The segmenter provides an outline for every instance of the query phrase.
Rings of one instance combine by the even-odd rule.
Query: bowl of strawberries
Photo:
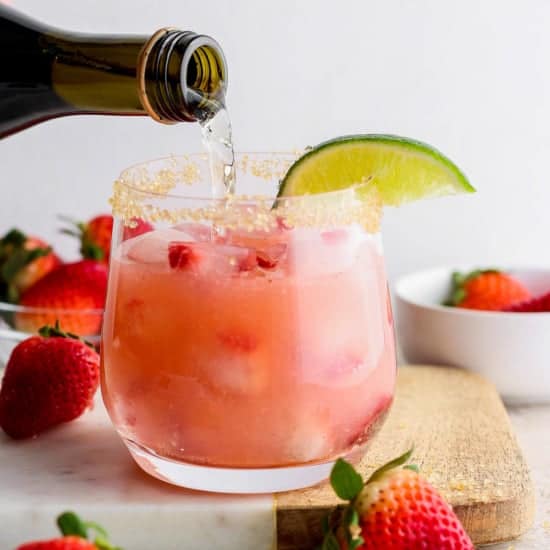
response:
[[[84,223],[71,222],[71,227],[62,231],[80,238],[81,259],[65,263],[49,244],[40,239],[15,228],[8,231],[0,238],[0,367],[6,363],[15,345],[46,325],[54,326],[57,322],[66,332],[81,336],[93,343],[99,343],[103,311],[106,296],[110,247],[113,220],[110,215],[99,215]]]
[[[406,360],[411,363],[458,366],[477,372],[493,382],[504,399],[510,403],[531,403],[550,402],[550,269],[436,268],[411,274],[398,280],[395,286],[398,340]]]

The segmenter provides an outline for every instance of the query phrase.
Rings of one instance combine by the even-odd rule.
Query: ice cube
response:
[[[242,332],[233,330],[217,333],[217,342],[204,352],[199,370],[206,375],[209,385],[217,391],[225,393],[253,394],[264,390],[268,384],[268,370],[264,362],[261,346],[258,341],[253,335]]]
[[[188,237],[183,239],[190,242],[206,242],[212,240],[213,228],[207,225],[195,223],[185,222],[172,227],[176,230],[182,232]]]
[[[318,374],[318,383],[325,386],[334,387],[352,387],[362,383],[369,375],[373,368],[373,365],[369,365],[365,359],[351,354],[344,354],[325,357],[323,362],[323,366]]]
[[[289,426],[289,435],[285,442],[284,447],[289,461],[305,463],[321,459],[331,454],[332,446],[329,427],[312,413],[311,415],[302,414],[294,418],[291,426]]]
[[[258,392],[265,387],[262,375],[250,357],[242,356],[216,355],[209,359],[205,370],[209,372],[209,382],[216,391],[235,393],[249,394]]]
[[[182,233],[174,229],[165,229],[146,233],[137,237],[128,240],[123,243],[123,254],[130,260],[141,263],[167,263],[168,259],[168,251],[169,243],[173,240],[182,240]]]
[[[268,387],[269,381],[268,376],[269,370],[261,343],[256,335],[244,327],[231,326],[230,328],[218,330],[214,335],[214,339],[209,346],[205,346],[201,352],[198,368],[208,382],[207,383],[213,390],[223,393],[251,395],[263,391]]]
[[[332,273],[342,272],[351,268],[357,260],[360,248],[364,238],[361,232],[351,228],[337,228],[321,231],[317,228],[302,228],[292,231],[288,249],[288,262],[290,274],[309,277]]]

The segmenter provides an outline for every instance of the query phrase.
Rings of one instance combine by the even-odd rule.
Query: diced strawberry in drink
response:
[[[292,228],[282,216],[278,216],[276,219],[277,226],[279,230],[288,231],[286,230],[291,230]]]
[[[132,226],[125,226],[123,232],[123,241],[125,241],[151,231],[154,229],[152,224],[147,221],[140,218],[133,217],[131,221]]]
[[[272,269],[276,267],[278,262],[270,258],[266,255],[265,257],[262,252],[261,251],[257,253],[257,265],[263,269]]]
[[[168,255],[170,267],[174,269],[182,270],[186,269],[194,263],[196,263],[198,259],[197,255],[193,248],[187,244],[178,242],[170,242],[168,250]]]
[[[249,353],[255,350],[258,344],[257,338],[249,334],[230,331],[225,332],[218,333],[218,339],[223,346],[228,348],[228,351],[233,352]]]
[[[286,253],[287,249],[287,245],[284,243],[277,243],[265,249],[260,250],[256,251],[257,265],[263,269],[272,269],[276,268],[279,263]]]
[[[255,254],[251,251],[247,251],[249,253],[241,255],[237,263],[237,267],[239,272],[246,272],[254,270],[258,264]]]

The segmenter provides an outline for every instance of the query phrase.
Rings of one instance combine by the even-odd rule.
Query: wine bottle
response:
[[[226,64],[222,50],[215,40],[207,36],[169,28],[159,30],[151,36],[79,34],[51,28],[5,6],[0,6],[0,139],[40,122],[57,117],[76,114],[147,115],[160,122],[205,121],[223,107],[227,78]]]

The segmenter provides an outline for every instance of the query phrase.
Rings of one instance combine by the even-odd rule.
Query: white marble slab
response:
[[[200,548],[270,550],[274,545],[275,526],[272,495],[234,496],[204,494],[177,488],[151,478],[137,467],[111,426],[102,405],[96,405],[95,410],[75,422],[30,441],[14,442],[0,435],[0,550],[10,550],[25,540],[53,537],[56,533],[55,517],[61,512],[70,508],[86,519],[92,519],[104,525],[112,535],[112,540],[127,550],[180,550]]]

